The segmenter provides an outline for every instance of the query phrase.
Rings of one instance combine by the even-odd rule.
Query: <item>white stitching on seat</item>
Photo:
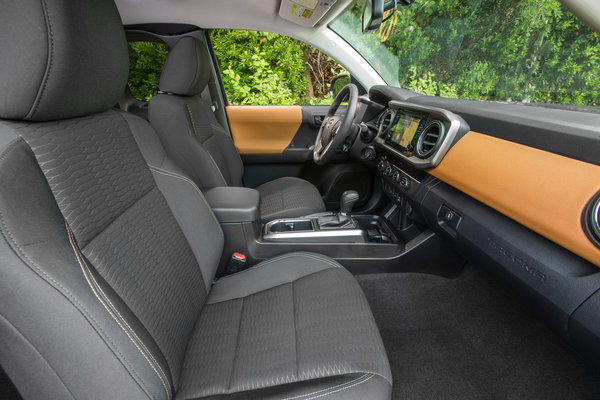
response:
[[[110,300],[110,299],[104,292],[100,286],[91,272],[90,273],[90,277],[94,282],[98,289],[106,300],[111,306],[122,321],[129,329],[134,336],[138,341],[143,348],[154,362],[162,374],[166,382],[169,382],[166,374],[158,362],[154,357],[151,351],[146,347],[144,343],[137,335],[134,329],[129,325],[127,321],[120,313],[117,308]],[[76,245],[76,249],[88,270],[89,272],[89,268],[78,247]],[[69,234],[72,235],[72,233],[68,227],[67,227]]]
[[[368,378],[360,382],[358,382],[370,374],[366,373],[359,377],[352,380],[348,382],[340,384],[327,388],[323,389],[310,393],[287,398],[282,400],[292,400],[297,399],[310,400],[315,399],[326,396],[330,394],[336,393],[359,385],[371,379],[375,375],[371,373]],[[353,384],[346,387],[341,387],[349,384]],[[333,389],[337,389],[338,390],[330,391]],[[312,397],[305,397],[307,396],[314,396]],[[323,393],[327,391],[329,393]]]
[[[69,240],[75,254],[77,262],[79,263],[86,281],[92,290],[92,292],[105,309],[123,331],[149,364],[159,378],[167,396],[167,400],[171,398],[171,394],[166,385],[170,386],[167,381],[163,380],[163,377],[148,358],[135,341],[107,306],[105,302],[100,297],[87,276],[90,275],[106,299],[110,302],[94,278],[86,262],[75,243],[72,233],[68,225],[65,220],[66,229],[68,234]],[[127,325],[132,332],[154,361],[156,361],[152,355],[147,349],[141,340],[137,336],[131,327]],[[161,372],[164,374],[164,372],[158,363],[156,363]],[[88,273],[87,275],[84,269],[87,269]],[[165,374],[164,379],[167,379]],[[127,324],[124,319],[122,320]]]
[[[366,382],[370,380],[375,375],[371,375],[366,379],[360,382],[355,383],[355,384],[326,393],[308,398],[304,399],[305,400],[312,400],[330,395],[336,393],[340,392],[344,390],[350,389]]]

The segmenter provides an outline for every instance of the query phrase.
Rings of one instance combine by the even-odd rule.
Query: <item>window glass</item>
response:
[[[581,22],[557,0],[417,0],[409,7],[400,7],[382,26],[374,33],[362,34],[360,17],[364,6],[364,0],[360,0],[330,24],[331,28],[362,54],[388,84],[403,87],[423,94],[456,98],[532,103],[570,104],[600,106],[600,37]]]
[[[240,30],[227,30],[220,29],[211,31],[211,39],[219,65],[228,101],[234,105],[296,105],[331,104],[332,100],[328,93],[330,80],[335,76],[345,72],[344,68],[325,54],[313,47],[291,38],[278,34],[263,32]]]
[[[128,84],[133,96],[139,100],[147,101],[152,97],[157,88],[161,72],[168,54],[168,47],[164,44],[155,42],[141,41],[129,42],[129,53],[130,67]]]

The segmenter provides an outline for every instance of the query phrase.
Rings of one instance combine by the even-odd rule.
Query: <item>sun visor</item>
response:
[[[286,20],[290,21],[302,26],[306,26],[310,27],[315,26],[336,2],[336,0],[282,0],[279,12],[279,15]]]

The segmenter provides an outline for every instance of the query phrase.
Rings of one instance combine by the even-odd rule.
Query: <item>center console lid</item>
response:
[[[254,189],[241,187],[216,187],[204,192],[204,195],[220,223],[233,223],[250,222],[259,220],[260,216],[259,208],[260,196],[258,191]]]

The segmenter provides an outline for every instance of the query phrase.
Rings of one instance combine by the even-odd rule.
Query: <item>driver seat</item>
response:
[[[165,63],[159,82],[159,92],[149,101],[149,120],[157,132],[168,154],[195,182],[203,190],[224,186],[242,186],[243,163],[230,136],[217,121],[209,104],[201,98],[201,94],[208,85],[211,75],[210,63],[205,61],[209,51],[203,41],[187,35],[180,39],[171,50]],[[307,181],[293,177],[282,177],[261,185],[256,188],[260,193],[260,205],[261,221],[266,222],[274,219],[297,217],[326,211],[323,201],[317,188]]]

